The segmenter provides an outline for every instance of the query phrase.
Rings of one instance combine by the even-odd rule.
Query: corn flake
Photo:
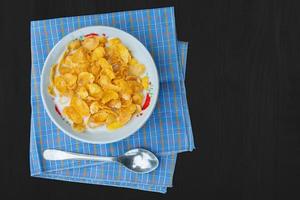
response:
[[[92,61],[96,61],[99,60],[99,59],[104,57],[105,53],[105,51],[103,47],[100,46],[96,48],[92,53]]]
[[[125,125],[123,124],[118,121],[115,121],[111,123],[106,127],[110,130],[114,130],[122,127],[123,126]]]
[[[96,77],[98,77],[99,74],[101,69],[100,65],[92,65],[90,69],[90,72]]]
[[[145,66],[142,64],[136,64],[134,65],[129,65],[129,74],[131,75],[138,76],[142,75],[145,71]]]
[[[81,63],[85,63],[88,62],[87,58],[87,54],[86,54],[84,49],[82,48],[78,48],[80,49],[76,49],[74,53],[68,57],[73,64],[75,63],[77,64]]]
[[[73,50],[79,48],[81,45],[80,41],[77,39],[75,40],[73,40],[73,41],[69,43],[68,48],[69,50]]]
[[[118,109],[120,109],[122,104],[120,103],[122,102],[118,99],[114,99],[108,102],[108,106],[111,108]]]
[[[98,113],[96,112],[100,111],[101,107],[99,103],[100,102],[95,101],[93,102],[92,102],[89,108],[90,108],[90,113],[93,114]]]
[[[115,100],[119,98],[119,97],[118,93],[112,90],[106,90],[108,91],[104,91],[103,95],[101,100],[103,104],[105,104],[111,100]]]
[[[73,69],[74,73],[79,74],[82,72],[87,72],[89,68],[89,64],[87,63],[80,63],[76,65],[73,67]]]
[[[88,72],[81,72],[78,76],[78,81],[77,81],[79,86],[83,86],[87,84],[93,83],[95,79],[94,75]]]
[[[106,120],[106,124],[111,125],[109,124],[113,124],[112,123],[117,121],[117,118],[115,114],[110,113],[109,112]]]
[[[75,108],[71,106],[68,106],[63,109],[63,114],[68,118],[74,123],[81,124],[83,121],[82,116],[77,112]]]
[[[81,98],[82,99],[86,99],[87,98],[89,94],[87,90],[84,86],[81,86],[77,88],[76,92],[77,96]]]
[[[89,113],[89,108],[86,102],[83,100],[75,96],[73,96],[71,100],[71,101],[70,105],[82,116],[87,116],[91,113]]]
[[[64,81],[65,79],[66,84],[69,89],[74,89],[76,86],[77,76],[70,73],[67,73],[63,75]]]
[[[140,105],[141,105],[143,101],[143,97],[144,98],[142,93],[137,93],[132,96],[133,103]]]
[[[113,70],[112,67],[112,65],[104,58],[99,58],[96,63],[101,66],[102,69],[108,69]]]
[[[58,69],[61,75],[62,73],[62,75],[68,73],[73,73],[74,72],[74,68],[60,65]]]
[[[92,96],[96,98],[101,98],[103,94],[103,90],[101,88],[98,84],[93,83],[91,84],[87,84],[86,86],[89,92],[90,96]]]
[[[146,76],[141,79],[143,88],[147,90],[149,87],[149,78]]]
[[[94,128],[99,126],[105,123],[107,119],[108,115],[105,111],[100,111],[96,113],[92,115],[91,115],[88,121],[88,123],[89,127]]]
[[[48,87],[48,93],[52,96],[54,97],[55,96],[54,87],[51,83]]]
[[[66,92],[67,90],[67,84],[65,80],[62,76],[57,76],[56,78],[55,76],[54,83],[54,84],[57,90],[62,94]]]
[[[99,44],[100,38],[97,36],[92,36],[94,37],[89,37],[85,38],[82,42],[82,46],[88,50],[91,51],[95,49]]]

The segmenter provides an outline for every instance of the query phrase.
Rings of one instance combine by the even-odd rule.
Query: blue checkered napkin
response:
[[[157,192],[166,193],[167,187],[171,187],[172,183],[172,179],[176,162],[176,153],[168,156],[161,156],[160,159],[161,164],[159,178],[156,174],[152,173],[145,175],[138,175],[129,171],[122,169],[122,167],[114,164],[102,163],[101,164],[97,163],[79,167],[77,168],[72,168],[57,170],[48,170],[33,175],[37,177],[68,181],[95,184],[107,185],[120,187],[124,187]],[[187,47],[187,43],[182,42],[178,42],[178,47],[179,51],[180,65],[182,75],[185,76],[186,63]],[[38,158],[35,156],[38,154],[31,153],[30,162],[32,171],[41,171],[40,164],[35,162]],[[31,150],[36,150],[36,145],[35,140],[31,139]],[[32,138],[35,135],[31,134]]]
[[[64,176],[69,177],[59,179],[102,184],[109,184],[127,187],[163,192],[164,188],[171,185],[173,171],[175,164],[175,153],[194,149],[191,128],[185,96],[182,70],[179,66],[176,37],[175,32],[174,12],[173,8],[156,9],[113,13],[109,14],[63,18],[31,22],[32,71],[31,84],[32,117],[30,154],[31,168],[31,174],[35,176],[53,178],[54,176],[58,179]],[[106,145],[94,145],[79,142],[65,135],[51,122],[42,105],[39,88],[41,70],[46,57],[52,47],[66,34],[87,25],[110,25],[124,30],[136,36],[151,52],[158,67],[161,84],[160,94],[157,108],[145,126],[132,136],[120,142]],[[92,167],[95,163],[87,161],[67,161],[57,162],[43,160],[41,154],[44,149],[53,148],[76,152],[103,155],[118,155],[133,147],[144,147],[154,152],[158,155],[162,155],[160,168],[154,172],[140,177],[135,174],[130,174],[119,165],[111,164],[105,164]],[[89,179],[92,175],[96,180]],[[101,172],[101,177],[96,176]],[[60,175],[55,173],[64,173]]]

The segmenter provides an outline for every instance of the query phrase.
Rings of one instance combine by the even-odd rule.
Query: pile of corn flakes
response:
[[[53,96],[66,97],[70,99],[69,105],[64,107],[62,114],[71,121],[73,129],[78,132],[84,132],[87,127],[94,128],[104,125],[111,130],[119,128],[127,124],[134,114],[141,112],[141,108],[144,97],[143,91],[147,89],[149,84],[147,76],[142,77],[145,71],[145,66],[141,64],[132,56],[130,52],[118,38],[108,39],[103,36],[94,36],[85,37],[83,40],[74,40],[69,43],[68,47],[59,63],[52,67],[50,75],[50,84],[48,88],[49,94]]]

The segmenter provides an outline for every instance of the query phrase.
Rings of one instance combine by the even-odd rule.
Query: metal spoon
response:
[[[151,152],[147,150],[139,148],[135,149],[133,149],[128,151],[124,154],[118,157],[106,157],[91,155],[74,153],[53,149],[48,149],[43,152],[43,155],[44,159],[49,160],[89,160],[109,162],[117,162],[121,164],[131,171],[139,173],[148,173],[154,170],[158,167],[159,163],[159,161],[157,157]]]

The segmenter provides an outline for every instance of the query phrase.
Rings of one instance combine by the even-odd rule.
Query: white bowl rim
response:
[[[88,26],[81,28],[75,30],[62,37],[52,48],[50,52],[48,54],[44,62],[42,71],[40,75],[41,78],[40,83],[40,90],[44,109],[45,109],[52,122],[63,132],[72,138],[73,138],[79,141],[92,144],[108,144],[120,141],[132,135],[138,131],[148,120],[153,113],[157,103],[160,88],[158,71],[156,65],[152,56],[148,50],[137,38],[130,34],[120,29],[114,27],[99,25],[95,25],[97,26]],[[144,48],[147,55],[151,60],[154,66],[154,71],[157,78],[157,91],[153,96],[152,100],[153,106],[149,113],[147,117],[143,118],[142,122],[140,124],[136,129],[135,131],[129,132],[128,132],[121,137],[116,139],[113,139],[105,141],[93,141],[84,139],[70,133],[63,128],[54,118],[50,113],[51,113],[46,102],[44,95],[44,89],[43,85],[44,81],[44,76],[43,76],[45,69],[45,64],[49,62],[50,56],[54,51],[59,44],[60,43],[71,34],[78,31],[82,31],[85,29],[92,29],[94,28],[102,28],[109,29],[121,32],[127,36],[135,40],[140,46]]]

